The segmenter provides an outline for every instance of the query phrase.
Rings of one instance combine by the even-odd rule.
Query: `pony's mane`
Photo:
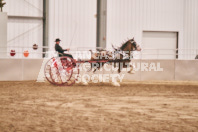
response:
[[[123,43],[122,44],[120,48],[122,50],[126,47],[128,42],[132,40],[133,39],[130,39],[125,42]]]

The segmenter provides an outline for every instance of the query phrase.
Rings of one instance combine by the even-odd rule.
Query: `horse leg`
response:
[[[116,80],[118,80],[117,76],[113,81],[112,79],[112,85],[118,87],[120,87],[120,83]],[[119,74],[121,72],[121,68],[119,64],[118,71]]]
[[[116,80],[118,80],[117,76],[116,79],[115,77],[113,81],[112,79],[112,85],[118,87],[120,87],[120,83]]]
[[[88,83],[86,79],[84,78],[82,78],[82,84],[86,86],[88,85]]]
[[[99,69],[94,67],[95,68],[93,72],[94,73]]]
[[[93,67],[92,63],[88,63],[91,65],[89,69],[86,71],[89,72],[93,69]]]
[[[128,73],[133,74],[135,74],[134,67],[133,65],[130,65],[130,71],[129,69]]]
[[[120,63],[119,66],[118,71],[119,75],[121,71],[123,67],[122,68]]]
[[[95,68],[93,72],[94,73],[98,70],[100,69],[100,65],[101,64],[97,63],[96,62],[97,66],[92,67]],[[98,66],[99,66],[99,67],[98,68]]]

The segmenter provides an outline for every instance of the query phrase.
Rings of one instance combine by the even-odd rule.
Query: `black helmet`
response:
[[[62,41],[58,38],[54,41],[57,42]]]

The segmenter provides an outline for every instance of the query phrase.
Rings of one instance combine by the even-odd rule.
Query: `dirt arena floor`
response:
[[[198,82],[137,82],[123,83],[121,87],[113,87],[108,84],[92,84],[88,86],[77,85],[70,87],[60,87],[54,86],[48,83],[37,83],[32,81],[30,82],[0,82],[0,132],[7,132],[33,132],[37,131],[46,132],[56,131],[73,132],[124,132],[151,131],[157,131],[161,132],[163,131],[194,132],[198,131]]]

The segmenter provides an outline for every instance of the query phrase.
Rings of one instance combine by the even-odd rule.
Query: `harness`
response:
[[[120,50],[114,51],[113,57],[114,61],[116,59],[118,55],[122,55],[123,56],[123,60],[129,60],[130,58],[130,57],[126,52],[119,49]]]
[[[130,57],[134,58],[132,57],[134,56],[130,56],[124,51],[120,48],[115,48],[113,45],[114,50],[113,57],[114,61],[116,59],[117,55],[122,55],[123,56],[123,60],[129,60],[130,58]],[[132,51],[136,51],[137,49],[137,43],[133,40],[130,41],[130,42],[134,48],[130,50]]]

